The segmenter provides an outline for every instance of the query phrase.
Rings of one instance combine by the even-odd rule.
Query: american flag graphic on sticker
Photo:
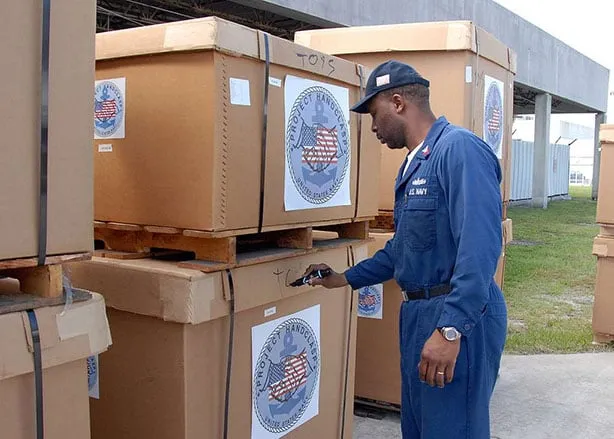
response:
[[[503,82],[497,80],[486,75],[485,80],[484,122],[483,132],[484,131],[483,137],[486,142],[494,151],[498,158],[502,158],[502,145],[503,139],[504,115]]]
[[[253,354],[254,362],[252,397],[253,401],[252,438],[277,438],[283,436],[317,414],[317,405],[320,369],[319,333],[313,325],[319,326],[319,307],[317,307],[317,321],[308,317],[314,314],[314,308],[301,317],[301,312],[253,328],[253,338],[255,333],[266,335],[266,339]]]
[[[124,138],[125,106],[125,78],[118,79],[97,81],[95,86],[94,107],[94,127],[96,139]]]
[[[300,196],[313,206],[323,204],[332,199],[342,186],[350,167],[350,153],[349,124],[340,105],[330,91],[321,86],[310,86],[300,93],[294,102],[287,121],[286,144],[286,158],[292,182]]]

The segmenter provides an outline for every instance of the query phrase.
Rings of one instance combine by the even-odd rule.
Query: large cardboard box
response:
[[[359,290],[358,322],[356,356],[355,396],[361,398],[392,404],[401,405],[400,359],[399,342],[399,311],[402,300],[401,291],[396,281],[392,280],[380,285],[375,285]],[[386,242],[393,237],[393,233],[372,233],[371,237],[375,239],[369,244],[369,252],[370,256],[385,246]]]
[[[614,173],[610,170],[614,169],[614,125],[601,125],[600,130],[600,140],[601,152],[600,157],[599,192],[596,219],[597,223],[614,225]]]
[[[50,30],[48,152],[48,254],[52,255],[90,251],[93,247],[93,160],[91,148],[92,124],[92,89],[94,77],[95,0],[65,0],[51,4]],[[42,3],[34,1],[5,2],[0,3],[0,125],[2,158],[0,164],[0,260],[38,256],[41,126],[41,71]]]
[[[111,341],[103,296],[93,293],[93,299],[75,304],[63,314],[64,306],[35,309],[41,338],[44,430],[45,439],[90,438],[90,425],[87,358],[106,351]],[[0,422],[2,439],[30,439],[36,437],[35,398],[33,348],[30,326],[25,312],[0,315]]]
[[[95,220],[211,231],[240,230],[248,232],[259,226],[261,193],[263,197],[263,227],[268,228],[377,215],[378,170],[371,165],[379,162],[380,150],[358,141],[359,135],[368,138],[368,128],[358,131],[359,116],[349,113],[349,106],[360,98],[360,68],[354,63],[317,52],[255,30],[214,17],[98,34],[96,44],[97,110],[98,138],[95,142]],[[264,99],[267,51],[270,62],[266,108]],[[262,142],[265,110],[267,114],[265,149]]]
[[[401,291],[396,281],[392,280],[380,285],[369,286],[359,290],[357,343],[356,352],[356,363],[355,392],[356,397],[376,401],[382,403],[401,405],[401,397],[399,335],[399,323],[398,319],[402,298]],[[505,245],[512,241],[512,219],[506,219],[502,224],[504,246],[498,263],[495,281],[502,289],[505,266]],[[393,237],[395,233],[370,233],[373,240],[369,246],[369,257],[385,246],[386,242]]]
[[[106,296],[115,347],[101,359],[101,398],[90,405],[94,439],[155,437],[159,439],[218,439],[223,437],[226,374],[229,351],[230,284],[227,272],[207,274],[197,271],[177,268],[174,263],[151,260],[127,261],[95,258],[87,263],[80,263],[72,270],[75,285],[96,287]],[[231,270],[235,301],[234,328],[229,403],[229,439],[252,438],[252,428],[263,431],[263,424],[289,438],[309,438],[318,437],[351,439],[352,434],[356,316],[356,301],[350,288],[331,291],[306,286],[297,288],[287,287],[288,283],[300,276],[309,264],[325,261],[337,270],[345,270],[351,261],[366,258],[368,248],[364,244],[357,247],[331,249],[314,254]],[[270,395],[285,381],[291,393]],[[288,369],[303,353],[307,354],[304,364]]]
[[[592,325],[595,341],[604,342],[614,341],[614,237],[607,237],[599,236],[595,238],[593,246],[593,254],[597,256],[597,275],[593,310]]]
[[[511,188],[510,184],[513,111],[513,83],[516,70],[516,54],[491,35],[467,21],[442,22],[355,27],[296,32],[295,41],[299,44],[356,62],[372,68],[387,60],[394,59],[410,64],[431,82],[431,104],[435,115],[445,115],[450,122],[467,128],[486,139],[498,155],[504,176],[501,188],[503,200],[508,202]],[[380,181],[380,210],[390,210],[394,209],[394,183],[400,167],[406,155],[406,150],[391,151],[385,148],[382,158]],[[372,134],[367,140],[368,145],[374,149],[382,146]]]

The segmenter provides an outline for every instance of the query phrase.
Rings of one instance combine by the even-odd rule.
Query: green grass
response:
[[[572,200],[550,202],[547,210],[522,207],[508,208],[508,216],[513,222],[513,243],[507,247],[507,255],[504,290],[508,305],[509,321],[509,331],[506,352],[527,354],[538,353],[564,353],[603,350],[604,347],[592,345],[591,319],[596,270],[596,257],[592,255],[592,242],[600,228],[595,224],[596,204],[590,197],[590,188],[572,187],[570,193]]]

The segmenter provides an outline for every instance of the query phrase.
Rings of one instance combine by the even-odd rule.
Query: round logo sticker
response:
[[[289,116],[286,137],[286,156],[293,184],[301,196],[308,202],[316,205],[325,203],[332,199],[341,187],[349,167],[350,159],[349,128],[342,109],[336,99],[325,87],[313,86],[304,90],[296,99]]]
[[[95,132],[98,137],[109,137],[116,133],[121,126],[123,121],[124,102],[120,88],[113,81],[103,81],[97,85],[95,89],[94,117]]]
[[[380,293],[375,287],[371,286],[367,286],[359,290],[358,307],[359,315],[364,316],[370,317],[378,314],[381,308],[381,304],[382,302]]]
[[[317,385],[320,366],[320,354],[318,341],[313,330],[307,322],[298,318],[291,318],[280,324],[268,337],[259,355],[254,373],[253,390],[253,404],[260,424],[268,431],[272,433],[282,433],[291,429],[301,418],[310,403]]]
[[[486,141],[497,154],[501,146],[502,138],[503,134],[502,129],[503,125],[502,121],[503,117],[503,100],[500,88],[498,87],[496,82],[492,82],[487,91],[485,101],[484,128],[484,136]]]

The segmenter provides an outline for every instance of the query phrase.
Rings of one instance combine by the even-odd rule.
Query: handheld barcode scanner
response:
[[[309,280],[315,277],[317,277],[321,279],[326,277],[332,274],[332,269],[324,269],[322,270],[315,270],[311,272],[303,277],[296,280],[289,285],[293,287],[297,287],[308,284]]]

